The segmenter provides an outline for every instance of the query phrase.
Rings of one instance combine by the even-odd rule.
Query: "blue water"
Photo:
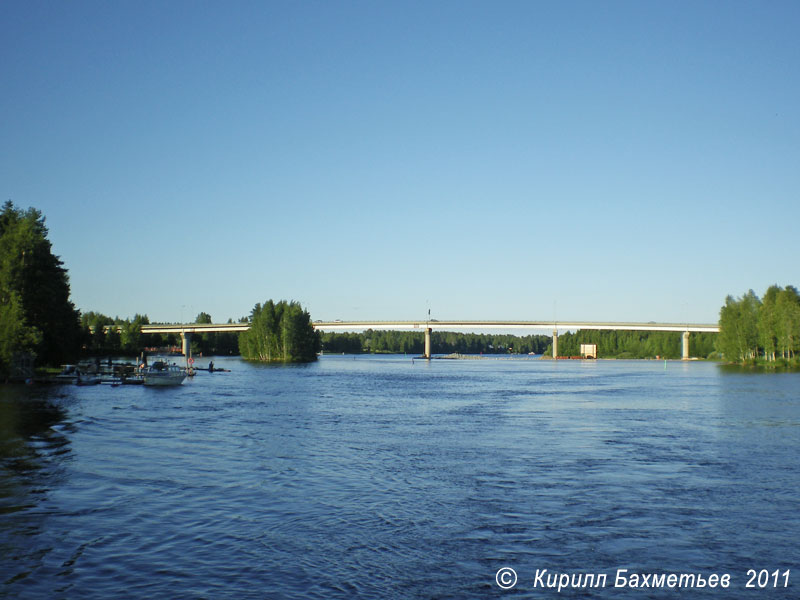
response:
[[[0,386],[0,598],[355,598],[616,597],[798,598],[800,519],[800,374],[729,374],[713,364],[651,361],[547,361],[535,360],[411,361],[410,357],[326,356],[312,366],[270,367],[217,358],[215,366],[231,368],[231,373],[202,373],[179,388]],[[616,569],[642,573],[731,574],[730,589],[696,590],[613,589]],[[555,591],[534,586],[537,569],[553,573],[606,573],[606,588]],[[748,569],[791,570],[788,587],[745,590]],[[512,567],[519,576],[514,590],[500,590],[494,576],[501,567]]]

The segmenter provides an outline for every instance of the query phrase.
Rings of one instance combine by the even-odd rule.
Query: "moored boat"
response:
[[[88,374],[78,371],[75,379],[75,384],[79,386],[97,385],[101,383],[101,378],[94,374]]]
[[[170,386],[181,385],[186,376],[186,370],[176,365],[170,365],[162,361],[156,361],[150,366],[141,371],[142,378],[145,386]]]
[[[76,365],[67,364],[63,366],[61,373],[55,376],[54,381],[61,383],[74,383],[78,377],[80,372]]]

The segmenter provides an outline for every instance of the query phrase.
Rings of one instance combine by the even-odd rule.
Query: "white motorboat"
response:
[[[186,376],[186,370],[176,365],[170,365],[162,361],[156,361],[150,366],[141,371],[142,378],[145,386],[170,386],[181,385]]]

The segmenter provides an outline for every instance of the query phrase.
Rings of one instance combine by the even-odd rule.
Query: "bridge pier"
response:
[[[182,352],[185,357],[190,357],[191,347],[191,332],[181,332],[182,346]]]
[[[558,354],[558,333],[557,329],[553,329],[552,344],[552,355],[554,359],[557,358]]]
[[[689,360],[690,357],[689,352],[689,342],[690,332],[685,330],[682,337],[682,360]]]
[[[424,346],[424,352],[423,357],[427,359],[431,359],[431,333],[432,329],[430,327],[426,327],[425,331]]]

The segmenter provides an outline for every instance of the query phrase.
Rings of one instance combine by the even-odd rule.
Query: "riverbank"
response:
[[[748,361],[741,363],[726,363],[721,366],[729,372],[758,373],[791,373],[800,372],[800,360],[795,359],[793,360],[779,359],[775,361],[766,361],[762,360],[752,361]]]

